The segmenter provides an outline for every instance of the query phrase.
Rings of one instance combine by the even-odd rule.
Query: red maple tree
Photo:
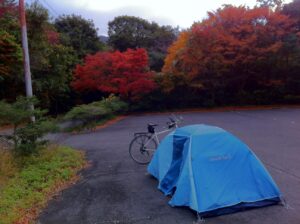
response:
[[[137,101],[141,96],[150,92],[156,87],[153,77],[154,74],[148,70],[148,57],[145,49],[137,49],[135,50],[129,49],[124,52],[114,51],[116,52],[100,52],[93,55],[87,55],[82,65],[77,65],[74,74],[74,79],[72,83],[73,88],[78,91],[102,91],[102,92],[119,94],[124,99],[130,101]]]

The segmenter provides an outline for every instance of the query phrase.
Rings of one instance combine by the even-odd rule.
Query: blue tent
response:
[[[172,196],[169,202],[170,206],[188,206],[199,214],[204,217],[229,213],[250,208],[265,206],[280,202],[281,193],[268,172],[260,161],[246,144],[228,132],[218,127],[203,125],[192,125],[179,128],[170,134],[162,141],[154,155],[148,167],[148,172],[158,179],[159,183],[158,188],[166,195]]]

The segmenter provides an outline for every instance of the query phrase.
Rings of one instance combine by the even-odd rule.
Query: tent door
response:
[[[174,135],[173,138],[173,150],[172,161],[170,167],[168,171],[162,180],[160,186],[162,191],[167,195],[169,195],[173,193],[175,189],[176,184],[181,171],[184,154],[184,146],[190,138],[183,136],[178,136]]]

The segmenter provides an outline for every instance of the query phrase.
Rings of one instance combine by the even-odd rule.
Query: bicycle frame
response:
[[[163,130],[159,132],[154,132],[148,140],[144,145],[145,146],[147,146],[149,142],[153,139],[156,141],[157,145],[161,144],[160,143],[158,136],[162,134],[167,132],[171,132],[173,130],[178,127],[177,124],[176,124],[174,128],[168,129]],[[157,149],[152,149],[146,148],[145,151],[154,151]]]
[[[134,133],[134,138],[131,142],[129,148],[129,153],[132,159],[136,162],[140,164],[145,164],[149,163],[153,154],[157,149],[158,145],[160,144],[160,140],[159,135],[161,135],[165,133],[173,131],[177,128],[178,128],[178,124],[181,122],[182,118],[178,119],[174,114],[173,118],[169,117],[170,121],[171,122],[167,122],[167,126],[163,127],[163,129],[161,130],[156,131],[155,128],[158,124],[149,123],[148,126],[148,132],[144,132]]]

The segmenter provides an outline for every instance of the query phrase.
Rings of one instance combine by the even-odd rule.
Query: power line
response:
[[[49,8],[47,9],[51,9],[49,10],[53,12],[52,13],[56,14],[57,18],[58,17],[62,16],[54,9],[55,8],[51,6],[46,0],[42,0],[42,2]],[[64,29],[65,28],[58,23],[57,22],[56,26],[60,27],[63,31]],[[73,29],[72,28],[68,22],[66,25],[69,29]],[[68,33],[69,35],[69,32]]]
[[[59,13],[49,4],[46,0],[42,0],[43,3],[44,1],[44,4],[48,6],[48,7],[52,12],[58,16],[59,16]]]

